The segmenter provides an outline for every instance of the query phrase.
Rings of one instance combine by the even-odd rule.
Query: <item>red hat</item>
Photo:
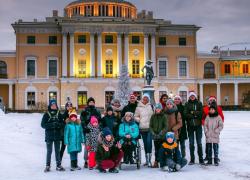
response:
[[[96,117],[95,116],[91,116],[90,123],[93,125],[96,121],[98,124],[98,121]]]

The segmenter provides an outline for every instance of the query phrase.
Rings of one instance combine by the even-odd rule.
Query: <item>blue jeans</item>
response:
[[[180,140],[179,143],[180,150],[181,152],[182,158],[185,158],[186,157],[186,153],[185,148],[186,150],[185,144],[185,140]]]
[[[60,141],[47,141],[46,143],[47,151],[46,162],[46,166],[50,166],[51,162],[51,156],[53,147],[53,143],[54,143],[54,147],[55,153],[56,162],[57,166],[61,165],[60,150]]]
[[[198,146],[198,152],[199,160],[203,160],[202,142],[202,126],[191,126],[193,127],[188,127],[189,144],[190,146],[190,153],[191,161],[194,161],[195,157],[194,153],[195,149],[194,142],[194,138],[196,138],[197,148]]]
[[[152,133],[151,135],[150,131],[141,131],[141,134],[143,141],[145,152],[145,154],[152,153]]]
[[[70,154],[70,160],[72,161],[77,160],[78,152],[76,151],[72,152]]]

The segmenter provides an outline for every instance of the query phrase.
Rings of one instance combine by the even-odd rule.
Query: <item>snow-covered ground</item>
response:
[[[181,172],[175,173],[162,172],[158,169],[151,169],[142,167],[142,169],[138,170],[134,167],[129,166],[122,169],[119,174],[101,174],[96,171],[90,171],[86,169],[76,172],[71,172],[69,169],[69,156],[66,151],[62,165],[66,168],[66,172],[59,172],[55,171],[54,154],[53,155],[52,172],[48,173],[44,173],[46,151],[44,139],[44,131],[40,126],[42,114],[8,114],[0,117],[0,180],[7,180],[19,179],[24,180],[46,180],[55,179],[68,180],[72,179],[76,180],[91,179],[91,178],[104,180],[127,179],[139,179],[143,180],[150,179],[186,179],[184,180],[193,179],[191,180],[200,179],[204,180],[233,179],[237,178],[242,179],[250,179],[250,112],[225,112],[225,125],[221,135],[220,152],[220,156],[221,162],[219,167],[212,166],[206,167],[202,167],[197,164],[193,166],[187,166],[182,169]],[[79,156],[81,167],[83,163],[83,152]]]

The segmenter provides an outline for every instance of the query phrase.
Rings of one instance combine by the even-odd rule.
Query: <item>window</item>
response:
[[[204,65],[204,78],[215,78],[215,68],[214,63],[210,62],[206,62]]]
[[[79,60],[78,63],[78,71],[79,75],[86,75],[86,61],[84,60]]]
[[[138,36],[132,36],[132,44],[140,44],[140,37]]]
[[[161,46],[165,46],[166,44],[166,37],[159,37],[159,45]]]
[[[179,39],[179,46],[186,46],[186,38],[182,37],[180,38]]]
[[[57,36],[49,36],[49,44],[57,44]]]
[[[35,99],[35,92],[27,92],[27,105],[30,106],[35,106],[35,102],[36,104]]]
[[[57,60],[49,60],[49,76],[57,76]]]
[[[35,76],[35,60],[27,60],[27,76]]]
[[[35,44],[36,43],[35,40],[36,42],[35,36],[27,36],[27,44]]]
[[[225,66],[225,74],[230,74],[231,73],[231,69],[230,64],[225,64],[224,68]]]
[[[159,61],[159,76],[167,76],[167,68],[166,70],[167,65],[167,61]]]
[[[187,91],[179,91],[179,95],[182,99],[182,103],[185,104],[187,101]]]
[[[114,43],[113,42],[113,36],[111,35],[106,35],[105,38],[105,43],[110,44]]]
[[[132,63],[132,74],[135,75],[139,75],[140,73],[140,64],[139,60],[133,60]]]
[[[137,98],[138,101],[140,101],[142,96],[142,92],[140,91],[134,91],[133,93]]]
[[[78,107],[79,109],[83,109],[87,104],[87,91],[79,91],[78,94]]]
[[[7,66],[6,62],[2,61],[0,61],[0,78],[4,78],[7,79]]]
[[[243,64],[243,72],[244,74],[248,74],[249,71],[248,64]]]
[[[108,75],[112,75],[113,73],[113,60],[106,60],[106,74]]]
[[[110,105],[112,100],[113,100],[114,95],[114,91],[106,91],[105,94],[105,103],[106,107]]]
[[[79,35],[78,38],[78,43],[79,43],[83,44],[86,43],[86,35]]]
[[[179,61],[179,76],[187,76],[187,61]]]
[[[52,100],[56,100],[57,102],[57,92],[49,92],[49,102]]]

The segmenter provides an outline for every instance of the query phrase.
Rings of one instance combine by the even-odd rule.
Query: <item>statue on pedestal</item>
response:
[[[147,84],[147,86],[150,86],[151,84],[151,82],[154,76],[153,65],[152,67],[153,62],[151,60],[147,60],[147,61],[144,67],[143,66],[142,71],[143,73],[145,68],[146,69],[146,73],[145,74],[147,75],[144,76],[146,80]]]

